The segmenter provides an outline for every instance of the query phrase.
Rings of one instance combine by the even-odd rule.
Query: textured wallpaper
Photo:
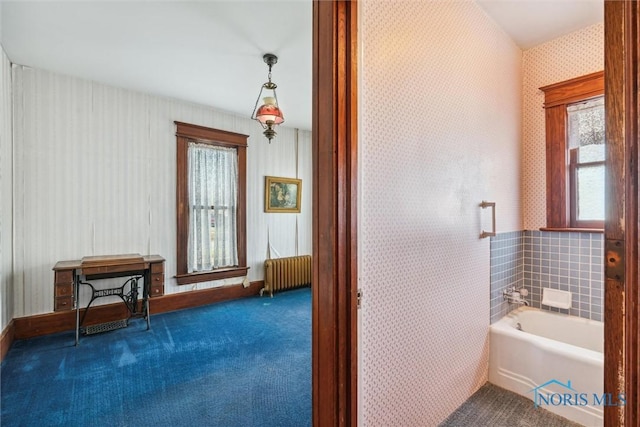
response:
[[[13,286],[11,270],[12,262],[12,237],[11,228],[13,215],[12,208],[12,188],[13,184],[12,171],[12,148],[11,144],[12,126],[11,101],[11,64],[4,51],[0,45],[0,333],[5,328],[13,317]]]
[[[604,25],[600,23],[583,29],[532,48],[523,52],[523,174],[522,178],[523,208],[523,219],[524,229],[533,230],[546,226],[546,169],[545,134],[544,93],[538,89],[543,86],[559,82],[604,69]]]
[[[361,313],[361,381],[360,424],[364,426],[436,426],[487,380],[489,308],[489,239],[478,239],[488,214],[478,207],[482,200],[497,201],[497,227],[500,232],[521,230],[520,184],[521,132],[521,51],[474,2],[395,2],[366,0],[361,3],[360,182],[359,276],[364,295]]]
[[[38,69],[16,66],[13,74],[15,129],[14,187],[16,211],[22,213],[14,224],[15,284],[16,288],[15,317],[49,312],[53,310],[53,265],[60,260],[78,259],[88,255],[127,253],[158,254],[165,257],[165,295],[243,282],[241,278],[179,286],[175,283],[176,263],[176,142],[174,121],[180,121],[249,135],[247,154],[247,259],[249,267],[249,281],[262,280],[269,235],[273,257],[294,255],[311,253],[311,203],[312,199],[311,136],[310,131],[300,131],[296,150],[296,129],[279,127],[277,137],[270,145],[262,134],[262,129],[254,120],[204,106],[132,91]],[[303,182],[301,214],[264,213],[264,175],[302,178]],[[82,287],[80,298],[83,304],[89,301],[88,287]],[[110,298],[103,298],[98,304],[110,302]]]

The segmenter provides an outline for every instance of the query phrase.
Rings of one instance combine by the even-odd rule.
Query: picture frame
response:
[[[301,209],[302,179],[300,179],[269,176],[265,176],[265,212],[270,213],[300,213]]]

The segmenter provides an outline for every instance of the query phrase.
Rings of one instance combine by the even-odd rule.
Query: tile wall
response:
[[[502,292],[506,287],[515,285],[517,289],[524,286],[530,293],[525,299],[534,307],[600,321],[603,319],[603,298],[604,276],[603,253],[604,236],[599,233],[569,233],[534,231],[527,230],[521,232],[503,233],[491,238],[491,323],[496,321],[517,306],[503,301]],[[559,309],[541,305],[542,291],[545,287],[572,292],[572,307],[568,309]]]
[[[501,233],[491,238],[490,249],[490,272],[491,276],[490,309],[490,314],[491,324],[503,317],[511,310],[517,307],[512,304],[508,304],[503,298],[503,290],[511,286],[515,286],[518,290],[524,286],[524,232],[520,231]]]

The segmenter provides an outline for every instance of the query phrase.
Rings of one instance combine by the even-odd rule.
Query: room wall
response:
[[[12,244],[12,231],[13,211],[12,196],[13,192],[12,163],[13,152],[11,143],[12,137],[11,79],[11,64],[0,44],[0,167],[0,333],[4,330],[14,316],[13,294],[13,282],[12,265],[13,261]]]
[[[522,232],[501,233],[491,239],[491,323],[495,322],[519,305],[506,302],[502,292],[509,287],[526,288],[529,293],[524,299],[533,307],[599,321],[603,321],[604,311],[604,268],[603,247],[604,235],[599,233],[554,232],[527,230]],[[544,287],[572,292],[572,301],[570,309],[558,309],[541,304]]]
[[[273,257],[296,255],[296,221],[298,254],[311,254],[311,136],[309,131],[300,131],[296,150],[296,130],[280,126],[277,138],[269,145],[256,121],[207,107],[112,87],[97,83],[28,67],[15,67],[14,72],[15,158],[14,173],[15,208],[22,214],[15,219],[15,317],[51,312],[53,308],[52,288],[53,278],[52,268],[58,260],[80,259],[84,256],[120,253],[159,254],[166,258],[165,294],[169,294],[242,282],[242,278],[192,285],[177,286],[173,277],[176,273],[176,144],[174,120],[250,135],[247,156],[247,252],[250,281],[261,280],[269,235]],[[303,180],[302,214],[264,214],[264,175],[299,177]],[[89,300],[85,289],[80,297],[83,304]]]
[[[359,281],[362,288],[360,382],[361,402],[360,425],[436,426],[487,380],[489,308],[489,239],[478,238],[489,213],[480,209],[481,200],[497,201],[497,228],[499,232],[522,230],[520,182],[521,136],[521,51],[474,2],[385,2],[364,0],[360,5],[360,124]]]
[[[546,226],[546,164],[544,95],[540,87],[599,71],[604,70],[604,24],[599,23],[532,48],[523,52],[523,132],[522,183],[523,205],[523,262],[522,283],[531,292],[529,300],[532,306],[545,309],[551,309],[540,304],[543,287],[572,291],[572,308],[561,312],[600,321],[603,316],[603,236],[591,233],[557,232],[539,232],[539,228]],[[492,286],[493,306],[501,308],[492,312],[508,310],[498,296],[500,286]]]
[[[598,71],[604,70],[604,25],[599,23],[524,51],[523,56],[523,131],[522,184],[524,229],[535,230],[546,226],[546,168],[544,94],[538,88]]]

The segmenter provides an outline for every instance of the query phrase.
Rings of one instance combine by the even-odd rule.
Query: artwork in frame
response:
[[[279,177],[265,176],[265,212],[294,213],[300,213],[301,209],[301,202],[302,180],[299,179]]]

